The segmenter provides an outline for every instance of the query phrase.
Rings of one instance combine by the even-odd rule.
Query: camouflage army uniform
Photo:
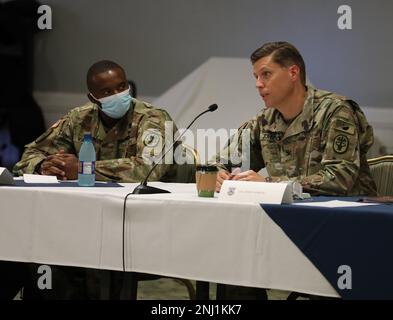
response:
[[[14,167],[14,173],[18,175],[25,173],[35,173],[40,163],[48,156],[56,153],[62,148],[68,153],[78,155],[85,131],[91,133],[96,152],[96,179],[105,181],[140,182],[146,175],[151,168],[151,155],[157,156],[161,151],[164,140],[169,145],[173,139],[173,132],[177,131],[175,124],[172,131],[164,137],[165,121],[173,121],[166,111],[154,108],[149,104],[133,99],[132,105],[127,115],[117,123],[114,127],[107,131],[100,119],[97,105],[90,103],[72,110],[33,142],[27,145],[21,160]],[[150,180],[160,180],[171,169],[169,164],[159,164],[151,176]]]
[[[302,112],[288,124],[275,108],[266,108],[259,113],[251,120],[245,123],[239,128],[239,132],[250,129],[250,154],[248,158],[251,169],[257,172],[265,166],[273,181],[292,180],[300,182],[306,191],[328,195],[376,195],[376,186],[370,174],[366,158],[366,154],[373,142],[373,131],[356,103],[329,92],[308,87],[306,99]],[[242,146],[242,137],[240,133],[239,138],[231,141],[227,147],[217,157],[217,161],[226,164],[228,159],[228,150],[234,148],[241,152]]]

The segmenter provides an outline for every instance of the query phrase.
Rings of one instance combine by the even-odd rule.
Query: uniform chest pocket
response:
[[[268,132],[269,133],[261,133],[261,145],[263,158],[266,165],[268,165],[272,163],[276,163],[281,161],[281,146],[279,138],[277,134]]]
[[[119,140],[105,141],[102,145],[102,146],[100,150],[100,156],[104,159],[125,158],[129,157],[128,154],[128,140],[123,139],[125,140]]]
[[[296,135],[288,138],[283,141],[283,147],[287,152],[291,154],[293,160],[294,159],[298,157],[304,158],[306,155],[308,147],[310,140],[310,136],[307,136],[303,133],[301,133]]]

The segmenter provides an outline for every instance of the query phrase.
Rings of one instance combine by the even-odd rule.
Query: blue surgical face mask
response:
[[[101,103],[101,108],[104,113],[111,118],[115,119],[119,119],[123,117],[127,112],[129,110],[132,98],[129,92],[129,87],[128,89],[120,93],[105,97],[100,99],[96,99]]]

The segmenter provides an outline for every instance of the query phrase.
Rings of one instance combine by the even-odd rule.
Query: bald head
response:
[[[97,82],[99,77],[97,76],[104,74],[109,74],[114,72],[119,74],[124,77],[125,80],[126,78],[125,72],[124,70],[121,66],[114,62],[109,60],[102,60],[93,64],[89,69],[87,73],[87,77],[86,78],[88,90],[91,92],[96,92],[98,83]]]

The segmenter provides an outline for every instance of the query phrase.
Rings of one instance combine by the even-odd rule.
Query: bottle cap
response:
[[[92,140],[92,136],[91,133],[87,132],[85,132],[84,135],[84,140],[90,140],[91,141]]]

